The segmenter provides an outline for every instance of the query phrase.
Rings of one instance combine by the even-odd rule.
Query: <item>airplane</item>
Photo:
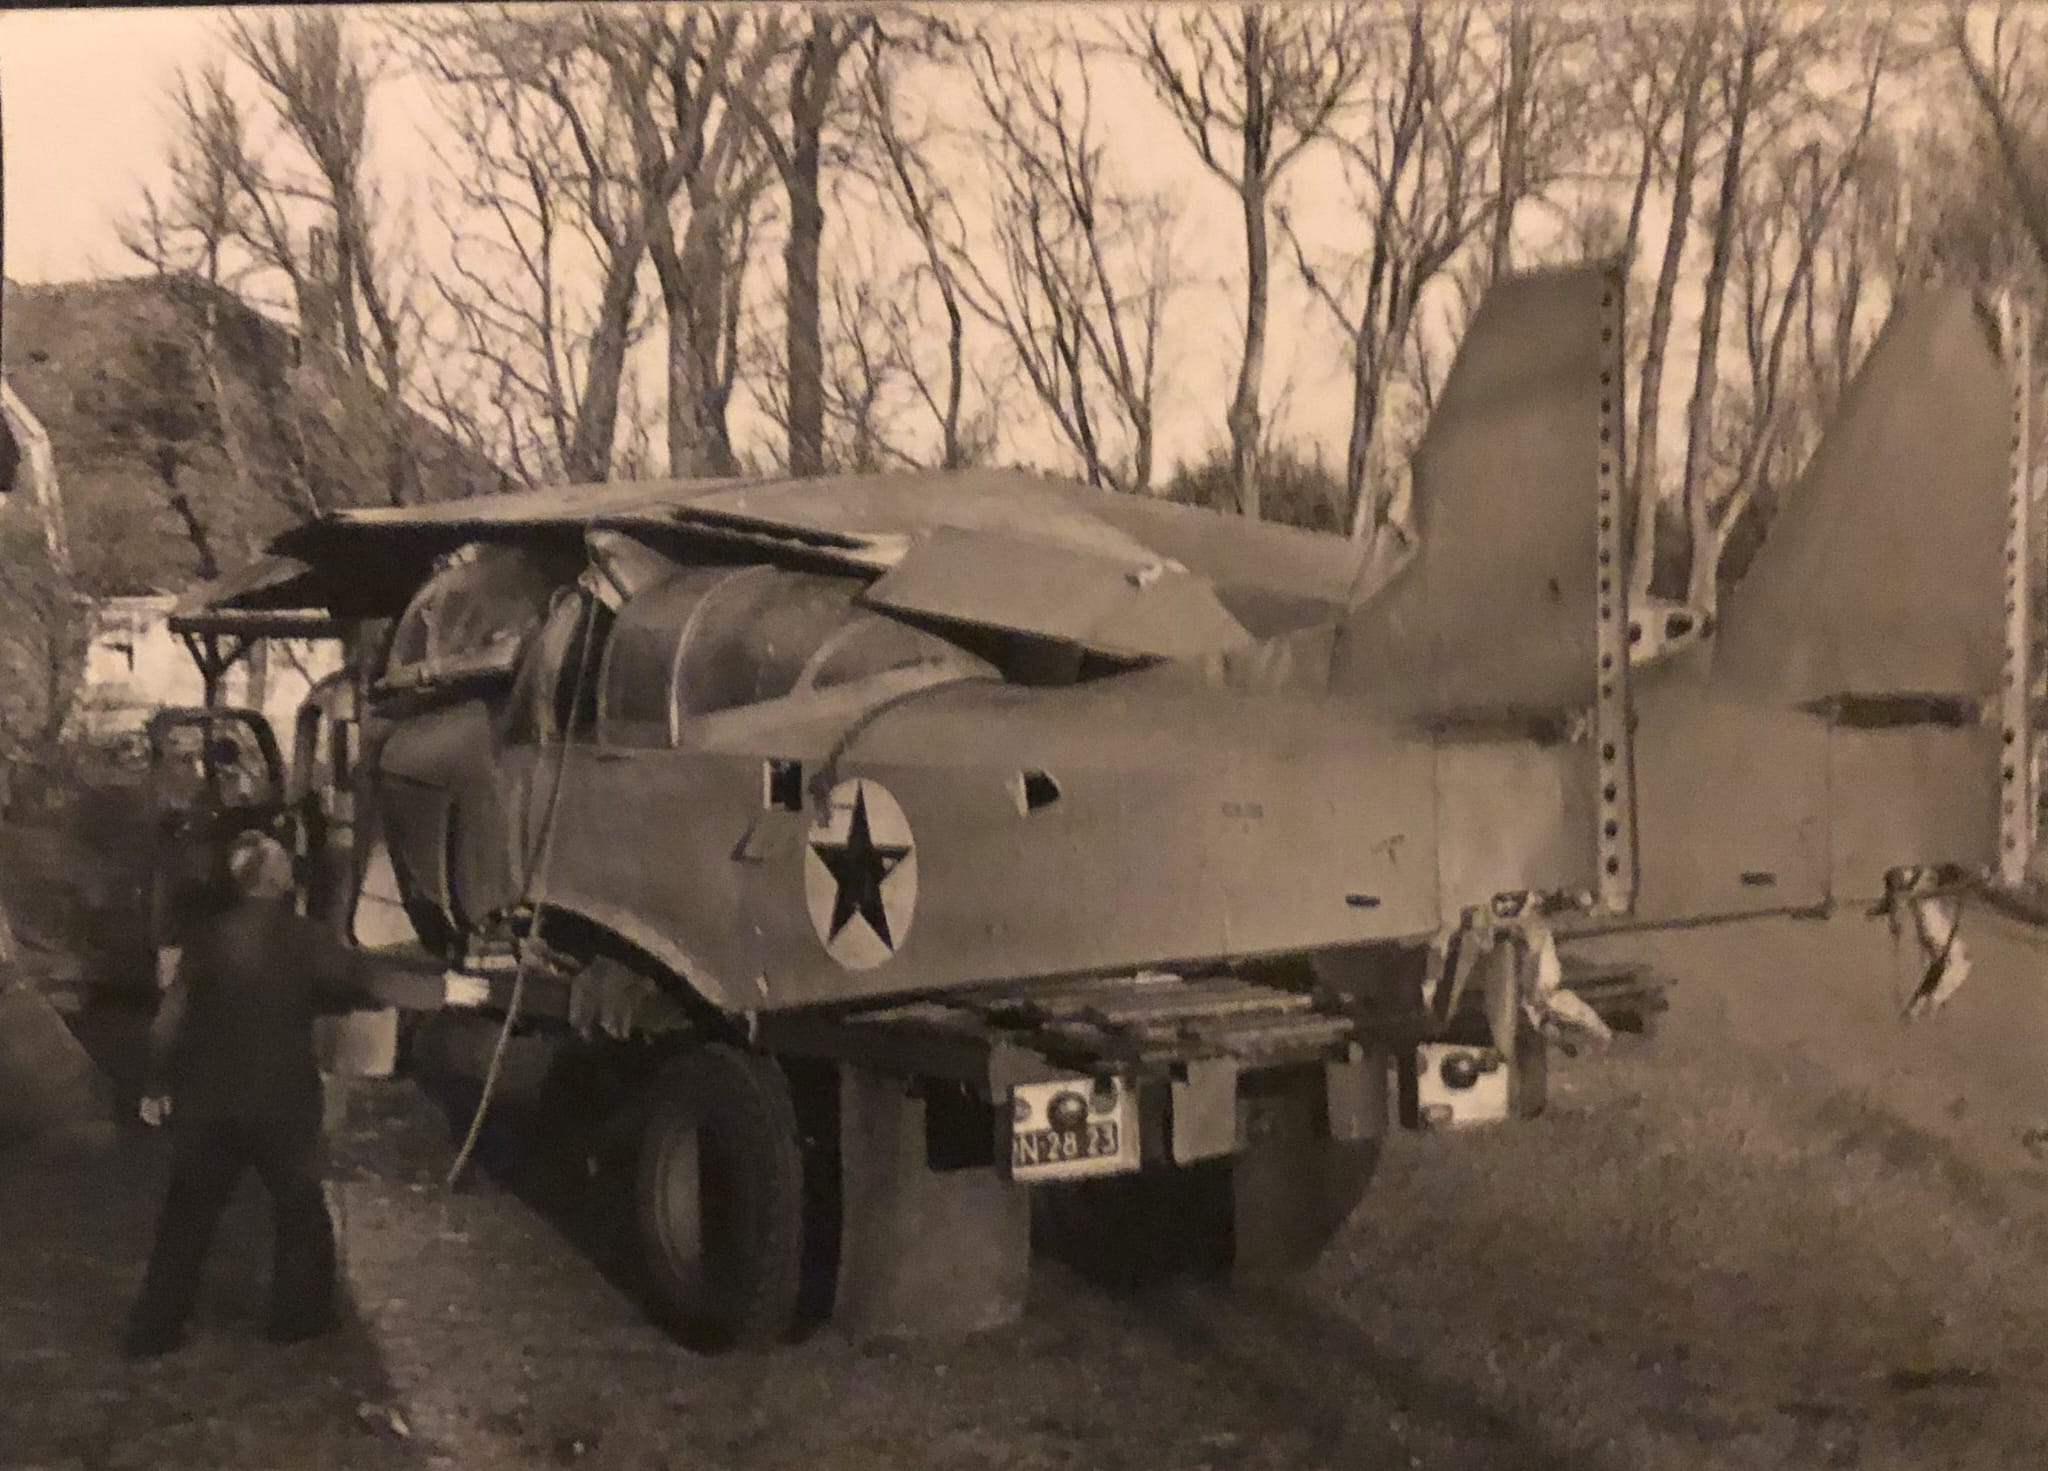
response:
[[[2011,818],[2026,712],[1999,693],[2026,658],[1999,645],[2026,503],[2008,494],[2006,362],[1970,303],[1945,294],[1903,308],[1708,640],[1630,619],[1622,447],[1622,275],[1612,264],[1533,272],[1497,283],[1471,321],[1413,462],[1419,540],[1405,560],[1344,540],[1011,471],[588,485],[327,516],[287,531],[248,572],[196,591],[180,616],[189,635],[389,623],[380,650],[309,699],[295,743],[331,788],[294,794],[307,856],[347,850],[329,913],[364,944],[412,938],[445,972],[416,1004],[485,1007],[493,1075],[515,1031],[584,1038],[633,1082],[635,1213],[656,1298],[681,1330],[715,1343],[783,1337],[822,1261],[834,1320],[859,1327],[978,1326],[1019,1310],[1035,1199],[1047,1239],[1134,1265],[1172,1260],[1257,1272],[1309,1261],[1360,1199],[1389,1126],[1487,1121],[1540,1110],[1549,1041],[1640,1019],[1662,999],[1640,974],[1571,972],[1556,935],[1826,906],[1989,869],[2031,828]],[[1939,516],[1922,514],[1925,486],[1951,486]]]

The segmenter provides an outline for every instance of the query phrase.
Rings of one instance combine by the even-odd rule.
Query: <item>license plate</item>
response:
[[[1049,1181],[1125,1173],[1139,1168],[1139,1147],[1135,1095],[1119,1080],[1072,1079],[1018,1085],[1012,1091],[1011,1178],[1022,1181]]]

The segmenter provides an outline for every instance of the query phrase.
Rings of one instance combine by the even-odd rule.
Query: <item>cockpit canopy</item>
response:
[[[993,666],[944,639],[857,604],[864,580],[759,566],[686,568],[629,598],[616,613],[590,598],[560,601],[535,645],[520,682],[514,736],[542,740],[593,735],[608,745],[665,746],[691,725],[745,709],[843,690],[889,677],[908,688],[949,678],[997,675]]]
[[[949,677],[998,674],[992,665],[947,640],[857,602],[866,580],[759,565],[674,566],[669,575],[637,578],[622,602],[616,585],[606,583],[604,596],[572,591],[582,568],[525,548],[475,543],[452,554],[415,595],[396,623],[379,687],[392,693],[518,672],[514,738],[544,739],[595,734],[611,744],[668,745],[687,723],[806,694],[823,694],[887,675],[908,687]]]

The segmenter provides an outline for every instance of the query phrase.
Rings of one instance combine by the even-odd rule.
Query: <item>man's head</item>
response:
[[[292,892],[293,886],[292,864],[289,856],[278,840],[257,832],[245,832],[235,839],[229,850],[228,867],[234,889],[241,896],[254,899],[282,897]]]

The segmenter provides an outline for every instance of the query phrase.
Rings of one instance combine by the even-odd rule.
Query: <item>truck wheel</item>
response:
[[[690,1049],[654,1082],[637,1171],[636,1210],[643,1255],[656,1305],[685,1340],[704,1348],[755,1347],[781,1341],[793,1330],[801,1278],[804,1196],[799,1134],[788,1082],[774,1061],[724,1044]]]

